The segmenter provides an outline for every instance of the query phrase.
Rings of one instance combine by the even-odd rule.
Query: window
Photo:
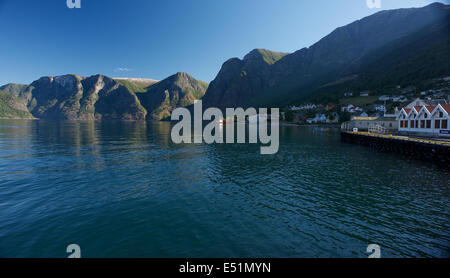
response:
[[[421,120],[420,123],[420,128],[425,128],[425,120]]]
[[[436,120],[435,123],[435,129],[440,129],[440,122],[441,124],[440,120]]]
[[[448,124],[448,120],[442,120],[442,123],[441,128],[443,129],[447,129]]]
[[[400,128],[403,128],[404,126],[404,125],[403,121],[400,121]]]
[[[442,118],[443,118],[443,112],[441,110],[439,113],[439,117]]]
[[[404,127],[407,128],[408,128],[408,121],[406,121],[408,120],[404,121]]]
[[[427,120],[426,123],[426,128],[429,129],[431,128],[431,120]]]
[[[414,120],[411,120],[410,123],[410,128],[414,128]]]
[[[417,119],[415,122],[415,128],[419,128],[419,122]]]
[[[424,117],[425,118],[429,117],[428,116],[425,112]]]

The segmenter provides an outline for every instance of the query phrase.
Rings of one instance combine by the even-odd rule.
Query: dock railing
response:
[[[384,134],[386,134],[386,128],[378,124],[374,125],[371,125],[368,130],[369,133]]]

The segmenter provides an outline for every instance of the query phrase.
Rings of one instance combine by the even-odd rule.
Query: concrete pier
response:
[[[435,162],[445,166],[450,167],[450,142],[427,139],[398,136],[379,134],[364,132],[359,132],[341,131],[341,138],[343,142],[354,143],[370,147],[382,152],[391,152],[398,153],[410,159],[418,159]]]

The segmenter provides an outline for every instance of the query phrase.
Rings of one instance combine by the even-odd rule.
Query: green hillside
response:
[[[6,92],[0,91],[0,118],[17,119],[32,119],[33,117],[29,112],[26,107],[24,103],[18,98]]]
[[[418,84],[431,78],[450,75],[450,6],[438,2],[425,7],[382,11],[337,29],[310,47],[301,49],[291,54],[284,55],[269,51],[256,49],[247,54],[243,59],[233,58],[224,63],[218,75],[211,83],[204,97],[204,107],[218,107],[222,109],[229,107],[249,106],[260,107],[281,107],[311,100],[328,100],[336,102],[349,90],[356,92],[369,90],[377,94],[397,85],[406,86]]]
[[[118,79],[118,78],[113,80],[124,86],[131,92],[134,93],[142,93],[147,91],[149,86],[150,86],[156,83],[156,80],[155,82],[147,81],[143,82],[130,80],[124,79]]]

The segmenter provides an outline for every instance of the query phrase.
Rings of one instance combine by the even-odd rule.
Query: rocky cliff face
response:
[[[126,88],[110,78],[102,75],[97,75],[86,78],[75,75],[63,75],[65,76],[47,77],[43,77],[31,84],[30,89],[31,96],[26,98],[28,108],[35,117],[42,119],[86,120],[105,119],[115,119],[138,120],[145,119],[146,112],[140,104],[135,94],[129,92]]]
[[[305,48],[288,55],[283,55],[266,50],[254,50],[242,59],[234,58],[224,63],[217,77],[210,85],[204,97],[204,107],[217,107],[221,108],[253,105],[251,106],[284,105],[311,93],[324,85],[349,76],[359,76],[358,67],[365,62],[368,55],[372,55],[378,50],[399,40],[413,36],[417,33],[437,24],[446,24],[449,20],[450,8],[445,5],[437,3],[422,8],[383,11],[343,27],[338,28],[330,34],[309,48]],[[442,37],[449,34],[441,33]],[[266,57],[276,57],[270,60]]]
[[[8,95],[8,104],[4,103],[5,107],[11,107],[10,103],[15,99],[15,105],[27,113],[22,116],[26,118],[32,116],[41,119],[79,120],[97,120],[106,119],[129,120],[162,119],[169,116],[172,110],[177,107],[190,105],[203,96],[207,87],[206,83],[195,79],[185,73],[179,73],[157,83],[153,82],[147,83],[137,80],[130,79],[124,80],[115,80],[102,75],[96,75],[89,77],[83,77],[76,75],[51,76],[43,77],[29,85],[15,84],[10,84],[0,87],[6,90],[3,94],[4,98],[0,100],[2,104]]]
[[[204,95],[208,86],[207,83],[195,79],[186,73],[178,73],[149,87],[146,93],[137,93],[142,104],[149,112],[147,119],[160,120],[169,117],[175,108],[188,106],[192,104],[197,100],[201,99]]]
[[[272,69],[275,64],[287,54],[274,52],[267,50],[259,49],[255,49],[245,56],[243,60],[237,58],[233,58],[224,63],[216,79],[211,83],[203,100],[206,106],[212,106],[220,108],[233,107],[247,103],[256,97],[258,93],[271,86],[273,81],[272,74]]]

